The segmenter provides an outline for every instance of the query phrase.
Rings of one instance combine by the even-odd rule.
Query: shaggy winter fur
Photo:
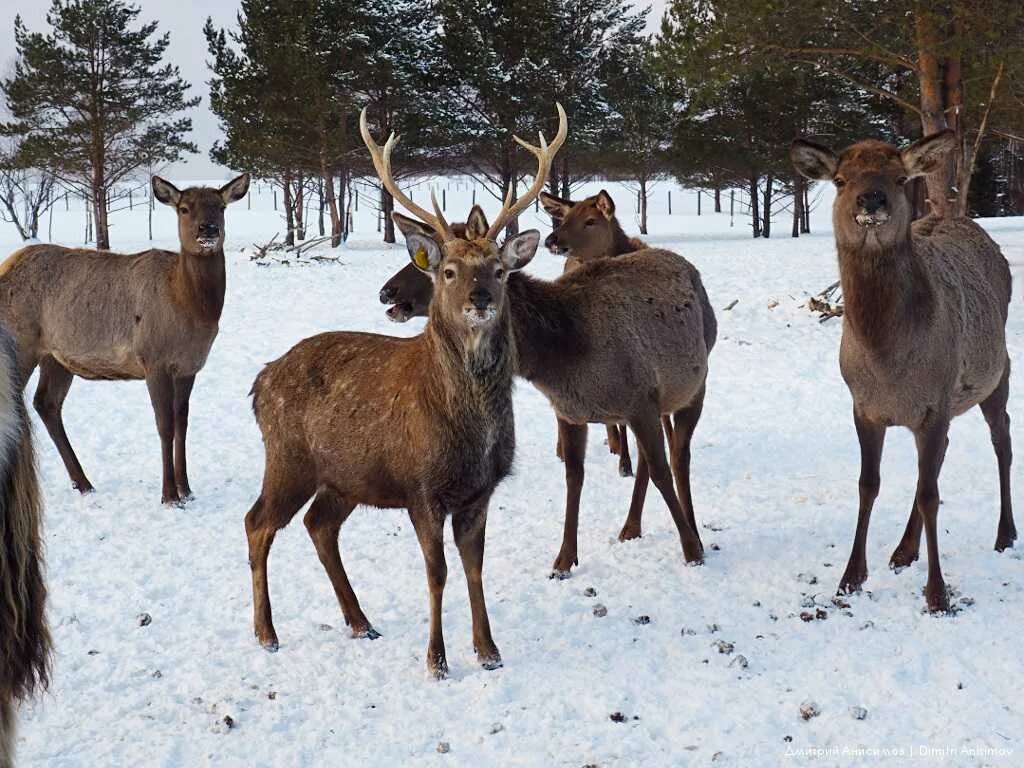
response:
[[[1004,333],[1012,287],[1009,267],[995,242],[973,221],[963,218],[944,220],[932,217],[911,224],[911,208],[902,188],[907,179],[937,171],[955,140],[950,131],[925,138],[901,151],[881,141],[861,141],[837,156],[818,144],[796,141],[791,155],[798,169],[808,177],[834,180],[838,188],[833,214],[845,308],[840,357],[841,371],[853,397],[855,423],[861,446],[860,512],[853,550],[839,589],[846,592],[858,591],[867,576],[865,541],[870,514],[879,486],[879,467],[885,431],[888,426],[905,426],[914,433],[920,458],[916,501],[902,541],[893,554],[891,565],[899,571],[917,559],[922,526],[927,534],[929,575],[925,593],[930,610],[944,611],[949,603],[940,569],[937,542],[938,476],[945,453],[949,420],[978,404],[989,425],[999,467],[1001,508],[996,550],[1011,546],[1016,537],[1010,501],[1009,475],[1011,454],[1007,404],[1009,365]]]
[[[13,341],[6,331],[0,328],[0,768],[12,767],[16,704],[48,685],[51,642],[44,615],[46,592],[42,574],[41,509],[30,430],[21,395],[21,381],[18,371]]]

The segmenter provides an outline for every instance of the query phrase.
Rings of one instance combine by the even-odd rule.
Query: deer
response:
[[[915,222],[904,189],[907,180],[940,171],[956,140],[951,130],[922,138],[901,150],[881,140],[862,140],[840,152],[800,138],[792,144],[790,155],[797,170],[809,179],[832,181],[836,188],[833,221],[845,305],[839,367],[853,399],[853,418],[861,455],[858,520],[851,554],[839,586],[840,594],[858,593],[867,577],[866,538],[872,509],[880,487],[880,465],[886,428],[899,425],[913,432],[918,460],[916,494],[905,532],[889,563],[897,573],[918,559],[922,526],[926,537],[928,568],[925,596],[929,612],[948,612],[949,600],[939,561],[937,514],[940,501],[938,479],[947,448],[950,420],[978,405],[987,423],[998,463],[1000,512],[995,549],[1001,552],[1016,540],[1010,493],[1011,446],[1007,406],[1010,366],[1004,334],[1011,294],[1011,273],[1000,248],[979,225],[965,217],[942,219],[933,213]]]
[[[305,339],[261,371],[252,387],[254,413],[265,443],[266,462],[261,493],[245,518],[253,585],[254,629],[259,643],[271,652],[279,648],[268,591],[267,562],[274,536],[312,496],[304,522],[354,638],[379,638],[360,606],[340,559],[339,530],[356,505],[407,509],[426,564],[430,614],[426,663],[428,674],[440,679],[449,674],[440,618],[446,575],[442,525],[449,515],[468,585],[474,650],[483,669],[496,669],[502,662],[490,626],[481,582],[488,500],[512,467],[515,439],[511,392],[517,352],[510,319],[508,285],[512,275],[530,263],[540,243],[539,231],[527,230],[497,245],[497,234],[535,199],[568,132],[565,112],[558,104],[559,128],[550,146],[541,134],[539,147],[515,139],[535,155],[539,167],[532,188],[515,202],[508,195],[494,225],[470,240],[457,237],[434,200],[431,214],[402,194],[391,172],[391,155],[398,138],[393,132],[382,149],[370,135],[365,108],[360,116],[360,131],[380,181],[401,205],[431,225],[435,238],[412,232],[406,240],[410,261],[433,282],[434,291],[424,332],[410,339],[355,332],[329,332]]]
[[[188,480],[185,448],[190,398],[196,374],[204,365],[217,333],[225,295],[224,227],[226,206],[246,196],[250,175],[243,174],[219,188],[195,187],[182,190],[156,175],[151,179],[154,198],[177,211],[179,251],[155,249],[129,254],[41,244],[27,246],[13,253],[0,267],[0,320],[6,324],[16,341],[19,378],[23,386],[37,367],[40,375],[32,402],[58,451],[75,489],[84,494],[94,491],[67,437],[61,411],[74,377],[95,380],[146,380],[162,449],[162,504],[182,504],[194,497]]]
[[[545,246],[551,253],[567,257],[563,272],[569,271],[593,259],[613,257],[648,248],[647,244],[640,239],[626,235],[615,214],[615,202],[604,189],[597,194],[576,202],[544,192],[540,196],[540,203],[557,224],[545,240]],[[619,456],[619,474],[625,478],[633,475],[626,426],[609,424],[606,428],[609,451]],[[671,418],[664,417],[662,426],[671,446]],[[561,444],[556,447],[556,455],[562,457]]]
[[[10,335],[0,325],[0,768],[13,768],[17,705],[49,685],[52,642],[45,618],[46,590],[43,574],[42,535],[42,505],[35,465],[31,428],[22,397],[22,387],[14,343]]]
[[[589,260],[554,281],[537,280],[521,272],[509,276],[510,310],[519,358],[518,374],[539,389],[554,407],[565,462],[566,502],[562,544],[550,571],[553,578],[566,579],[578,561],[578,524],[588,423],[629,424],[637,438],[639,457],[629,511],[618,538],[623,541],[641,536],[643,504],[652,478],[677,525],[686,563],[703,562],[703,548],[697,530],[690,485],[691,440],[703,409],[708,358],[717,336],[716,320],[698,271],[681,256],[659,249],[644,249],[621,257]],[[380,299],[402,307],[401,317],[414,315],[435,286],[398,273],[386,283]],[[465,222],[468,233],[487,231],[486,216],[476,205]],[[662,416],[674,419],[670,434],[671,470],[666,456],[662,435]]]

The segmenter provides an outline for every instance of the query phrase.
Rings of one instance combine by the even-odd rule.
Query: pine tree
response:
[[[115,186],[155,159],[172,162],[197,148],[185,138],[191,129],[191,120],[180,113],[198,104],[199,98],[187,98],[188,83],[181,79],[177,66],[161,63],[169,42],[169,34],[155,37],[157,22],[136,24],[140,9],[117,0],[54,0],[47,14],[48,33],[30,32],[18,17],[15,21],[16,60],[14,74],[0,84],[13,120],[2,127],[4,133],[19,136],[25,161],[37,167],[53,167],[61,180],[86,194],[94,215],[96,246],[101,250],[110,248],[107,217]]]

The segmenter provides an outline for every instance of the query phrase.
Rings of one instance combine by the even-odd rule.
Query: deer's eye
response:
[[[449,280],[453,280],[455,277],[455,273],[454,269],[450,268],[446,268],[443,272],[445,279]]]
[[[505,274],[505,270],[501,268],[499,268],[495,270],[495,276],[497,279],[501,279]]]
[[[590,218],[585,221],[585,226],[589,227],[592,226],[596,225],[597,221],[593,218]]]
[[[842,189],[846,183],[845,179],[838,177],[834,178],[834,183],[837,189]]]
[[[189,209],[184,206],[179,207],[179,212],[183,214],[187,214],[189,213]]]

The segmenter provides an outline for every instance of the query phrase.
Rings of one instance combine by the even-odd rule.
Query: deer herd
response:
[[[303,520],[354,637],[379,637],[360,605],[340,557],[339,529],[357,505],[407,509],[426,563],[430,611],[427,668],[437,678],[448,672],[440,617],[446,572],[442,527],[449,516],[468,585],[474,649],[484,669],[502,664],[489,624],[481,576],[489,499],[511,468],[515,451],[512,387],[517,376],[533,384],[554,409],[566,487],[564,533],[551,575],[564,579],[578,562],[577,540],[588,424],[604,424],[622,475],[633,475],[626,427],[637,439],[637,460],[631,502],[619,539],[638,538],[647,487],[652,480],[675,522],[686,563],[704,560],[690,484],[691,441],[701,415],[718,324],[698,271],[684,258],[625,235],[607,192],[574,203],[543,191],[553,159],[567,137],[566,115],[558,104],[558,130],[551,143],[516,141],[537,158],[537,172],[527,193],[513,201],[513,185],[493,223],[475,205],[463,223],[447,223],[435,199],[428,211],[403,194],[392,173],[393,133],[382,148],[372,139],[364,109],[359,126],[381,184],[415,219],[395,213],[411,262],[380,289],[392,321],[426,316],[424,332],[408,339],[358,332],[328,332],[303,340],[259,372],[249,394],[266,449],[262,491],[245,517],[257,640],[268,650],[277,650],[266,567],[275,533],[312,499]],[[1012,283],[1007,261],[985,230],[967,218],[913,220],[904,184],[941,167],[955,140],[946,131],[899,149],[882,141],[862,140],[838,154],[811,141],[794,141],[790,156],[801,175],[835,184],[834,227],[845,306],[840,358],[861,450],[858,518],[853,546],[839,591],[858,592],[867,578],[865,547],[886,428],[903,425],[914,434],[918,456],[917,489],[906,530],[889,563],[898,572],[918,558],[922,528],[928,549],[927,608],[934,613],[949,610],[937,539],[938,483],[951,419],[978,404],[989,427],[998,465],[1000,505],[996,550],[1012,547],[1016,537],[1010,497],[1009,362],[1004,334]],[[61,410],[73,378],[146,380],[161,446],[163,503],[183,503],[191,497],[185,449],[190,393],[215,339],[225,297],[224,210],[246,194],[250,178],[245,174],[222,187],[181,189],[154,176],[153,196],[177,211],[180,248],[125,255],[48,245],[22,247],[0,266],[0,344],[0,673],[0,738],[12,718],[11,704],[47,682],[49,638],[43,621],[39,508],[29,431],[20,393],[34,370],[40,371],[33,403],[77,490],[93,491],[65,431]],[[530,229],[497,242],[506,225],[536,201],[556,222],[544,245],[567,260],[558,280],[541,280],[523,272],[540,246],[540,232]]]

